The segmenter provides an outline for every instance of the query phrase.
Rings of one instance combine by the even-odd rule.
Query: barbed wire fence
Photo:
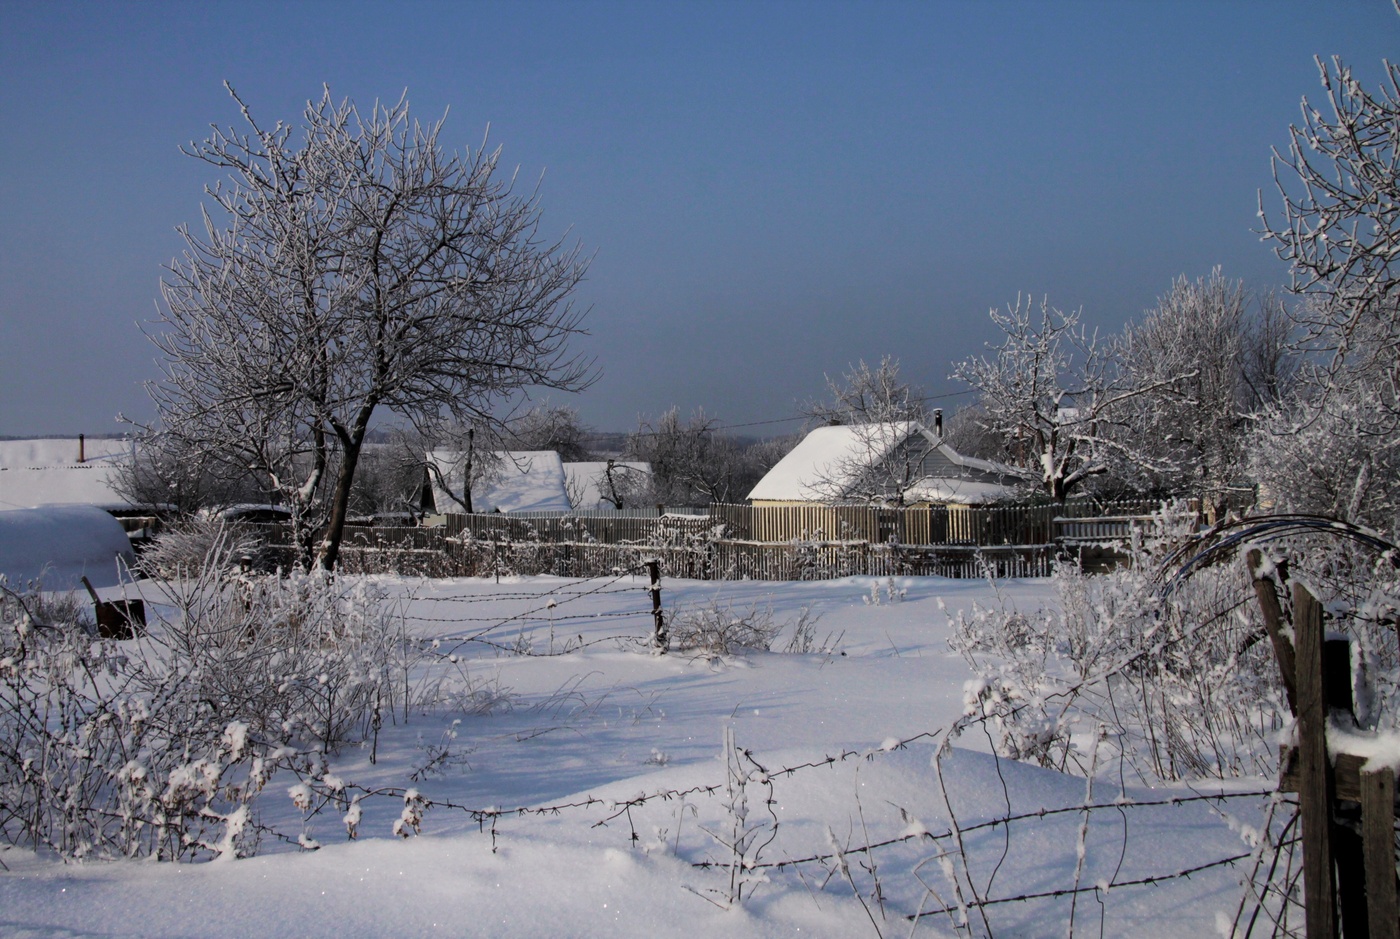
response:
[[[1118,744],[1118,797],[1110,800],[1095,796],[1095,781],[1113,774],[1100,771],[1102,727],[1096,728],[1088,757],[1084,795],[1078,803],[1030,812],[1005,811],[960,820],[943,771],[954,741],[971,732],[985,733],[1006,795],[1005,757],[999,753],[994,727],[1053,700],[1067,708],[1094,695],[1103,698],[1112,678],[1126,675],[1172,646],[1193,641],[1215,624],[1204,620],[1178,632],[1147,632],[1133,651],[1034,701],[1020,701],[992,711],[980,700],[959,721],[866,749],[843,749],[790,765],[768,766],[757,753],[725,740],[725,777],[618,798],[588,796],[564,802],[514,806],[479,806],[428,797],[414,787],[364,786],[335,777],[322,759],[290,760],[287,767],[297,778],[303,821],[338,813],[349,838],[363,830],[365,807],[384,805],[398,810],[393,832],[406,836],[421,831],[429,812],[465,818],[491,839],[492,848],[510,833],[507,822],[550,817],[573,818],[593,828],[625,827],[627,843],[643,847],[643,813],[706,799],[731,828],[717,828],[708,851],[690,851],[693,869],[723,877],[700,893],[723,906],[743,902],[767,875],[792,873],[807,884],[806,871],[814,871],[821,886],[845,883],[866,912],[877,935],[906,922],[910,933],[924,923],[941,922],[966,935],[994,934],[991,913],[1015,904],[1068,899],[1067,928],[1074,935],[1081,897],[1095,901],[1100,934],[1110,914],[1115,893],[1165,885],[1226,868],[1236,869],[1240,888],[1229,929],[1234,936],[1296,935],[1302,900],[1299,877],[1296,801],[1270,788],[1175,795],[1164,799],[1132,799],[1123,780],[1127,748]],[[405,623],[456,624],[466,627],[431,640],[415,640],[424,654],[449,660],[475,645],[520,655],[564,655],[583,647],[583,630],[574,647],[537,649],[526,632],[567,623],[623,623],[641,616],[647,625],[589,638],[588,645],[612,642],[643,650],[654,638],[656,583],[625,583],[641,572],[635,564],[602,578],[569,578],[534,592],[514,587],[484,595],[413,597],[413,604],[493,604],[508,599],[525,608],[510,615],[449,615],[401,610]],[[848,765],[855,770],[915,747],[931,748],[947,822],[932,829],[912,823],[899,835],[870,836],[859,801],[860,835],[831,839],[827,850],[814,850],[778,837],[783,822],[776,795],[785,783]],[[1223,830],[1238,832],[1243,850],[1150,867],[1124,868],[1134,833],[1151,826],[1146,814],[1163,806],[1210,805]],[[1012,834],[1066,816],[1080,820],[1073,837],[1064,843],[1066,862],[1046,865],[1060,882],[995,889],[997,879],[1012,852]],[[1084,858],[1091,848],[1115,849],[1120,862],[1108,877],[1086,871]],[[1111,814],[1119,819],[1115,843],[1104,842],[1092,820]],[[264,836],[308,847],[308,835],[259,825]],[[740,815],[749,786],[764,812]],[[589,598],[609,598],[609,609],[596,611],[582,605]],[[1256,802],[1243,816],[1226,809],[1239,800]],[[998,831],[1004,834],[999,846],[980,835]]]
[[[490,837],[493,849],[507,833],[507,820],[572,816],[594,828],[624,824],[629,844],[641,845],[643,824],[637,816],[650,808],[684,806],[688,800],[708,800],[733,817],[736,787],[757,786],[771,819],[713,840],[722,849],[692,857],[694,869],[720,873],[725,879],[701,893],[721,906],[739,902],[763,876],[792,872],[810,889],[805,871],[813,870],[823,890],[833,881],[847,883],[881,936],[896,919],[915,931],[921,923],[941,922],[966,935],[994,935],[990,912],[1016,904],[1068,900],[1067,929],[1103,933],[1116,894],[1188,880],[1211,871],[1234,869],[1239,895],[1217,920],[1233,937],[1300,935],[1303,908],[1297,800],[1275,788],[1195,793],[1155,799],[1132,799],[1123,780],[1127,748],[1118,746],[1120,784],[1117,799],[1095,799],[1094,786],[1100,775],[1097,740],[1091,750],[1084,799],[1077,804],[1017,813],[1010,811],[989,817],[960,820],[943,778],[943,762],[956,738],[977,728],[986,733],[1004,787],[1003,762],[990,727],[1034,706],[1025,701],[994,712],[979,706],[950,727],[932,729],[867,750],[845,749],[803,762],[774,768],[765,766],[755,752],[727,743],[726,761],[742,768],[723,780],[642,793],[623,799],[596,797],[552,804],[484,807],[429,799],[412,788],[329,785],[313,778],[306,781],[318,800],[306,817],[337,810],[358,821],[361,803],[386,800],[403,804],[400,820],[416,830],[429,809],[463,815]],[[848,764],[879,761],[890,753],[916,746],[932,746],[948,821],[934,831],[918,825],[896,836],[869,838],[861,811],[863,838],[832,839],[828,850],[793,850],[779,837],[775,790],[792,777]],[[1237,833],[1241,849],[1182,863],[1125,869],[1124,860],[1145,812],[1165,806],[1210,805],[1222,829]],[[1079,816],[1078,830],[1066,847],[1068,862],[1047,864],[1050,871],[1065,871],[1062,883],[995,889],[996,878],[1012,852],[1013,833],[1060,816]],[[1132,653],[1046,696],[1071,708],[1078,699],[1104,694],[1109,680],[1128,673],[1169,647],[1193,641],[1214,622],[1207,620],[1181,632],[1152,634]],[[586,587],[580,580],[552,588],[561,597],[451,638],[462,644],[487,640],[490,633],[514,623],[536,622],[549,603],[639,588],[616,588],[617,579]],[[1108,812],[1116,816],[1118,863],[1109,876],[1085,874],[1084,857],[1091,847],[1112,851],[1091,821]],[[997,829],[1005,835],[999,849],[969,837]],[[1241,817],[1226,806],[1241,800],[1251,803]],[[1080,897],[1094,901],[1087,914],[1078,904]],[[619,617],[642,615],[640,611],[619,611]],[[535,595],[522,594],[517,599],[535,603]]]
[[[643,848],[648,813],[685,813],[683,806],[708,801],[711,813],[735,822],[706,831],[714,844],[685,851],[693,869],[719,878],[695,892],[720,906],[741,903],[769,877],[794,875],[805,887],[844,884],[865,910],[875,932],[883,936],[901,922],[909,933],[936,922],[966,935],[994,935],[994,912],[1018,904],[1055,903],[1069,933],[1101,933],[1112,917],[1114,897],[1227,869],[1235,870],[1240,894],[1228,916],[1232,936],[1295,936],[1301,907],[1295,801],[1272,788],[1192,793],[1149,799],[1132,799],[1124,783],[1113,799],[1095,798],[1098,747],[1093,747],[1084,796],[1078,803],[1027,812],[1008,812],[961,820],[944,779],[944,763],[956,738],[978,729],[986,734],[1000,779],[1004,762],[992,729],[1033,706],[1027,701],[992,711],[982,703],[949,728],[932,729],[867,750],[844,749],[799,763],[769,767],[756,752],[727,741],[725,778],[645,792],[622,799],[593,796],[542,805],[474,806],[456,800],[431,798],[412,786],[364,786],[312,770],[300,772],[302,823],[338,813],[349,838],[357,836],[371,805],[399,809],[392,830],[404,836],[420,832],[430,815],[456,814],[489,838],[492,851],[510,834],[510,821],[563,817],[594,828],[622,827],[628,844]],[[605,578],[572,578],[533,592],[516,589],[484,595],[414,597],[414,606],[453,605],[452,612],[406,612],[407,623],[464,627],[421,642],[424,654],[451,661],[474,646],[508,654],[536,656],[565,655],[599,644],[618,644],[642,651],[655,644],[653,631],[639,627],[584,638],[584,630],[557,649],[553,632],[572,633],[577,625],[651,620],[654,585],[628,583],[645,569],[633,564]],[[777,792],[789,780],[846,765],[876,764],[892,752],[930,746],[946,816],[944,824],[871,837],[861,813],[861,837],[831,835],[826,850],[781,839]],[[1222,830],[1239,832],[1239,850],[1179,863],[1124,867],[1132,841],[1157,808],[1190,805],[1211,806]],[[1064,841],[1064,858],[1046,861],[1061,881],[996,889],[998,875],[1013,855],[1018,833],[1062,817],[1079,820],[1073,838]],[[1210,622],[1176,633],[1151,634],[1134,652],[1045,697],[1071,707],[1082,698],[1101,696],[1112,678],[1125,675],[1167,648],[1193,640]],[[1120,858],[1111,874],[1086,873],[1084,858],[1090,851]],[[477,605],[496,605],[505,599],[526,608],[502,617],[471,613]],[[767,814],[738,812],[748,787]],[[553,630],[543,649],[521,637],[538,627]],[[579,609],[588,598],[618,600],[607,610]],[[277,840],[306,845],[305,835],[268,830]],[[1107,814],[1117,821],[1111,836],[1094,820]],[[1227,806],[1249,802],[1245,816],[1236,817]],[[980,835],[1001,832],[1000,844]],[[622,599],[636,594],[636,606]]]

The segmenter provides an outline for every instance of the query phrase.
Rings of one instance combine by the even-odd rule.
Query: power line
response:
[[[718,431],[812,420],[812,415],[801,414],[787,417],[766,419],[740,423],[723,423],[715,424],[707,429],[714,431]],[[966,390],[921,396],[910,400],[920,402],[929,402],[975,394],[974,388]],[[654,431],[636,431],[627,433],[631,436],[659,436],[662,432]]]

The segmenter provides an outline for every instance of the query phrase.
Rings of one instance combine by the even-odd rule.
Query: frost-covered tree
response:
[[[491,423],[500,401],[530,386],[574,390],[586,385],[591,368],[567,352],[568,340],[581,331],[582,313],[568,302],[587,265],[576,250],[542,237],[537,193],[516,193],[512,179],[498,176],[499,149],[448,153],[439,142],[442,121],[424,125],[411,119],[406,99],[362,113],[350,100],[335,102],[328,90],[304,110],[302,125],[260,125],[230,88],[247,124],[243,131],[219,128],[184,151],[227,176],[209,188],[201,226],[181,229],[187,247],[162,283],[162,315],[149,332],[164,356],[163,379],[151,387],[166,431],[191,448],[251,467],[291,507],[303,533],[320,529],[314,562],[334,567],[363,445],[375,415],[386,409],[418,425]]]
[[[512,448],[522,450],[547,450],[557,452],[564,462],[582,462],[590,460],[590,452],[585,442],[589,430],[581,423],[578,409],[570,407],[543,403],[530,409],[509,423],[508,433]]]
[[[236,503],[257,500],[261,489],[246,467],[232,466],[199,458],[199,454],[180,451],[177,439],[155,434],[142,439],[131,460],[121,462],[113,479],[114,490],[134,505],[156,507],[181,515],[188,515],[201,509],[222,508]]]
[[[1038,306],[1026,295],[1005,311],[991,310],[989,315],[1005,337],[987,356],[969,358],[958,365],[953,375],[979,394],[977,419],[989,433],[1008,442],[1007,461],[1036,473],[1046,496],[1062,502],[1078,487],[1124,462],[1151,464],[1150,457],[1122,439],[1128,407],[1135,398],[1157,391],[1177,380],[1173,375],[1133,385],[1121,365],[1117,344],[1103,340],[1081,324],[1079,311],[1064,313],[1043,300]]]
[[[686,505],[726,502],[744,496],[735,487],[735,472],[741,448],[731,439],[717,433],[717,421],[698,409],[689,420],[681,420],[677,407],[672,407],[653,422],[644,418],[639,420],[638,429],[627,437],[626,453],[627,459],[648,462],[653,470],[649,477],[632,480],[633,485],[644,486],[646,491],[627,493],[629,503],[644,499],[651,503]]]
[[[1300,308],[1298,319],[1314,348],[1331,353],[1331,368],[1375,369],[1393,390],[1400,381],[1400,358],[1392,354],[1400,341],[1400,268],[1393,263],[1400,252],[1400,66],[1385,62],[1386,79],[1377,94],[1368,93],[1339,58],[1317,62],[1329,114],[1317,109],[1305,97],[1302,104],[1303,124],[1291,126],[1288,151],[1273,156],[1274,179],[1283,205],[1283,218],[1272,222],[1260,199],[1263,233],[1281,259],[1290,262],[1293,292],[1317,297],[1320,301]],[[1400,418],[1393,395],[1386,405],[1391,421]]]
[[[623,472],[615,478],[616,494],[626,505],[697,505],[742,500],[772,466],[794,446],[797,438],[783,437],[757,441],[720,433],[718,422],[699,409],[687,420],[682,419],[674,406],[654,421],[641,417],[637,430],[628,436],[625,449],[626,459],[650,463],[651,474]]]
[[[899,377],[899,361],[887,355],[873,371],[863,359],[837,379],[825,376],[828,398],[810,403],[802,410],[812,424],[842,425],[873,424],[901,421],[916,421],[927,424],[929,416],[922,393]]]
[[[1366,91],[1341,59],[1317,60],[1326,103],[1318,109],[1304,98],[1301,124],[1291,126],[1288,152],[1273,154],[1274,178],[1282,202],[1283,216],[1270,217],[1259,200],[1264,236],[1292,269],[1292,290],[1305,296],[1292,315],[1302,337],[1299,346],[1311,357],[1299,376],[1300,392],[1295,403],[1272,409],[1258,442],[1258,469],[1262,484],[1279,507],[1333,512],[1347,519],[1392,531],[1400,530],[1400,353],[1400,267],[1394,263],[1400,251],[1400,66],[1385,62],[1385,80],[1376,94]],[[1326,478],[1323,488],[1313,485],[1318,474]]]
[[[1190,280],[1182,275],[1139,323],[1128,325],[1120,351],[1129,387],[1153,387],[1157,390],[1138,396],[1127,411],[1124,440],[1145,450],[1155,471],[1147,474],[1150,487],[1178,496],[1192,496],[1219,514],[1229,496],[1243,489],[1246,425],[1253,403],[1246,365],[1251,344],[1252,300],[1241,282],[1226,279],[1218,267],[1207,277]]]

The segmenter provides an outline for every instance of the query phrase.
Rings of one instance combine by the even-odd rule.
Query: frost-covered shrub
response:
[[[258,540],[244,527],[217,517],[198,515],[183,518],[170,524],[140,554],[140,568],[148,576],[174,579],[198,575],[208,558],[216,556],[236,565],[244,558],[256,560],[260,552]]]
[[[795,618],[789,621],[777,621],[771,609],[755,605],[745,610],[736,610],[732,605],[712,603],[679,610],[669,621],[670,647],[675,650],[695,652],[707,655],[723,655],[738,654],[748,651],[771,651],[776,640],[784,633],[788,634],[787,640],[780,648],[783,652],[801,654],[829,654],[835,650],[841,637],[829,635],[819,640],[816,633],[816,624],[819,618],[806,607],[801,608]]]
[[[1166,596],[1157,573],[1185,532],[1183,523],[1163,522],[1131,544],[1132,563],[1107,574],[1087,576],[1071,565],[1059,565],[1054,575],[1058,605],[1033,612],[1017,611],[1004,601],[955,614],[953,644],[980,674],[967,691],[968,713],[975,719],[987,719],[1003,755],[1082,772],[1076,740],[1101,725],[1110,729],[1123,758],[1143,776],[1170,779],[1237,776],[1272,772],[1277,763],[1277,737],[1289,714],[1271,647],[1265,636],[1248,575],[1241,564],[1221,564],[1198,571]]]
[[[728,604],[716,604],[681,609],[669,622],[670,643],[673,649],[719,655],[725,655],[751,650],[768,651],[785,625],[775,622],[772,610],[755,606],[745,610],[736,610]]]
[[[344,588],[315,573],[282,580],[231,573],[228,541],[216,542],[196,576],[169,583],[164,601],[177,611],[169,622],[130,642],[100,641],[71,624],[44,618],[33,599],[5,589],[0,600],[0,835],[6,842],[53,850],[65,858],[151,856],[166,859],[240,855],[255,850],[258,832],[253,803],[273,773],[283,768],[313,776],[322,766],[322,755],[349,740],[373,734],[383,719],[410,704],[407,674],[417,653],[384,603],[361,587]]]

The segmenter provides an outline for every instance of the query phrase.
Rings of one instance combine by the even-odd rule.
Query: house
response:
[[[116,514],[131,514],[141,512],[118,491],[117,482],[123,465],[133,457],[133,442],[128,439],[88,439],[81,435],[75,438],[0,440],[0,509],[31,508],[48,505],[92,505]]]
[[[905,421],[858,425],[827,426],[814,429],[758,482],[747,498],[755,505],[812,504],[917,504],[978,505],[1010,499],[1032,479],[1029,475],[1012,467],[962,455],[919,422]]]
[[[476,513],[490,512],[571,511],[563,463],[555,451],[496,451],[485,460],[478,459],[472,473],[471,508]],[[464,490],[466,463],[465,452],[436,450],[427,453],[429,486],[425,495],[431,496],[433,510],[438,513],[465,512],[460,498]]]
[[[650,463],[608,460],[604,462],[568,462],[563,464],[567,489],[573,509],[581,511],[617,508],[629,486],[634,484],[642,476],[650,476],[652,471]]]

